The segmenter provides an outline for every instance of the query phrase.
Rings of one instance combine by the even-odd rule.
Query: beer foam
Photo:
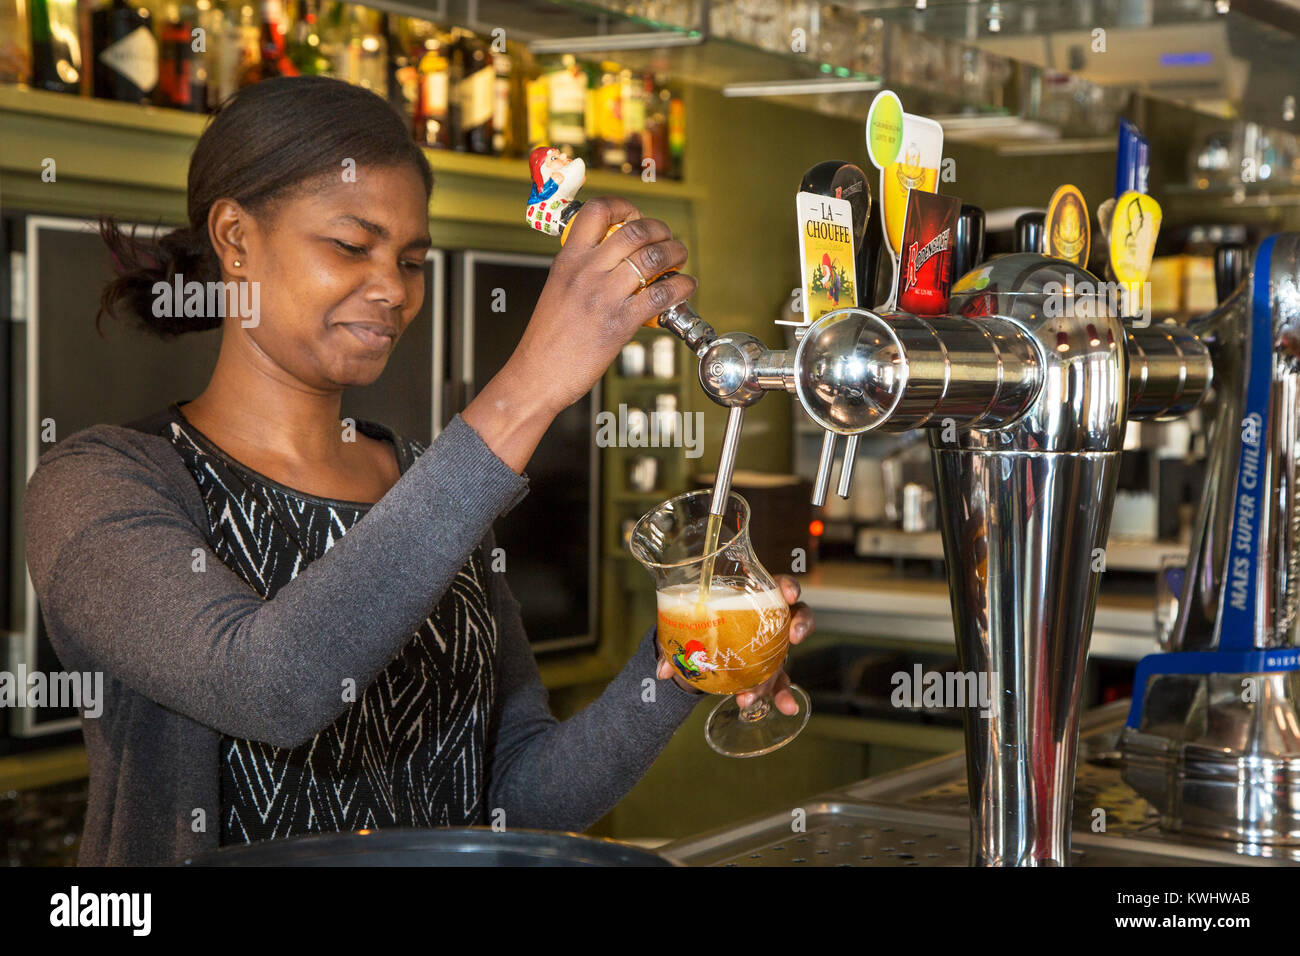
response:
[[[731,611],[760,610],[772,607],[785,607],[787,603],[779,588],[749,591],[715,581],[711,586],[706,604],[709,611]],[[698,604],[699,588],[696,583],[669,587],[657,592],[659,610],[693,610]]]

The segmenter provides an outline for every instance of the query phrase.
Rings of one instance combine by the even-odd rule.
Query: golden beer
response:
[[[712,694],[731,695],[759,685],[779,669],[787,654],[790,618],[789,608],[779,587],[765,590],[746,589],[719,577],[713,581],[706,598],[699,587],[687,583],[658,590],[658,642],[679,675],[696,688]]]

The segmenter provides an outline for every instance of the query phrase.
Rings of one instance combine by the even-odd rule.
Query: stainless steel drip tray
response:
[[[688,865],[761,866],[967,866],[969,862],[969,823],[964,756],[959,752],[819,795],[791,808],[663,845],[657,851]],[[1118,702],[1083,715],[1076,780],[1071,865],[1151,867],[1184,866],[1271,866],[1300,864],[1300,848],[1274,849],[1248,847],[1161,831],[1154,811],[1121,780],[1112,749],[1127,708],[1127,702]],[[1107,833],[1091,833],[1092,809],[1099,806],[1106,809]]]
[[[755,866],[967,866],[969,861],[969,825],[965,817],[842,800],[812,802],[801,808],[805,814],[803,832],[797,831],[792,813],[779,813],[735,827],[724,828],[658,848],[662,854],[688,865]],[[1194,866],[1211,864],[1248,865],[1269,861],[1242,859],[1231,853],[1205,850],[1188,855],[1187,848],[1126,837],[1123,841],[1075,833],[1072,843],[1072,866]]]

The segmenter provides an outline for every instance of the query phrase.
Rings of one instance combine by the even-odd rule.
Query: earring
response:
[[[233,262],[233,267],[240,268],[243,264],[236,258]]]

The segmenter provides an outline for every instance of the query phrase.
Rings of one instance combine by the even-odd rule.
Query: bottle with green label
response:
[[[32,42],[31,83],[37,88],[50,91],[77,94],[82,72],[82,53],[79,42],[78,20],[76,0],[30,0],[30,31]]]
[[[329,69],[329,60],[322,52],[318,24],[318,0],[301,0],[299,7],[299,15],[291,26],[287,46],[288,57],[300,74],[313,76],[326,74]]]
[[[588,159],[588,141],[586,132],[588,97],[588,77],[585,71],[579,68],[574,57],[566,54],[562,59],[559,68],[546,75],[548,91],[548,143],[573,158]]]

